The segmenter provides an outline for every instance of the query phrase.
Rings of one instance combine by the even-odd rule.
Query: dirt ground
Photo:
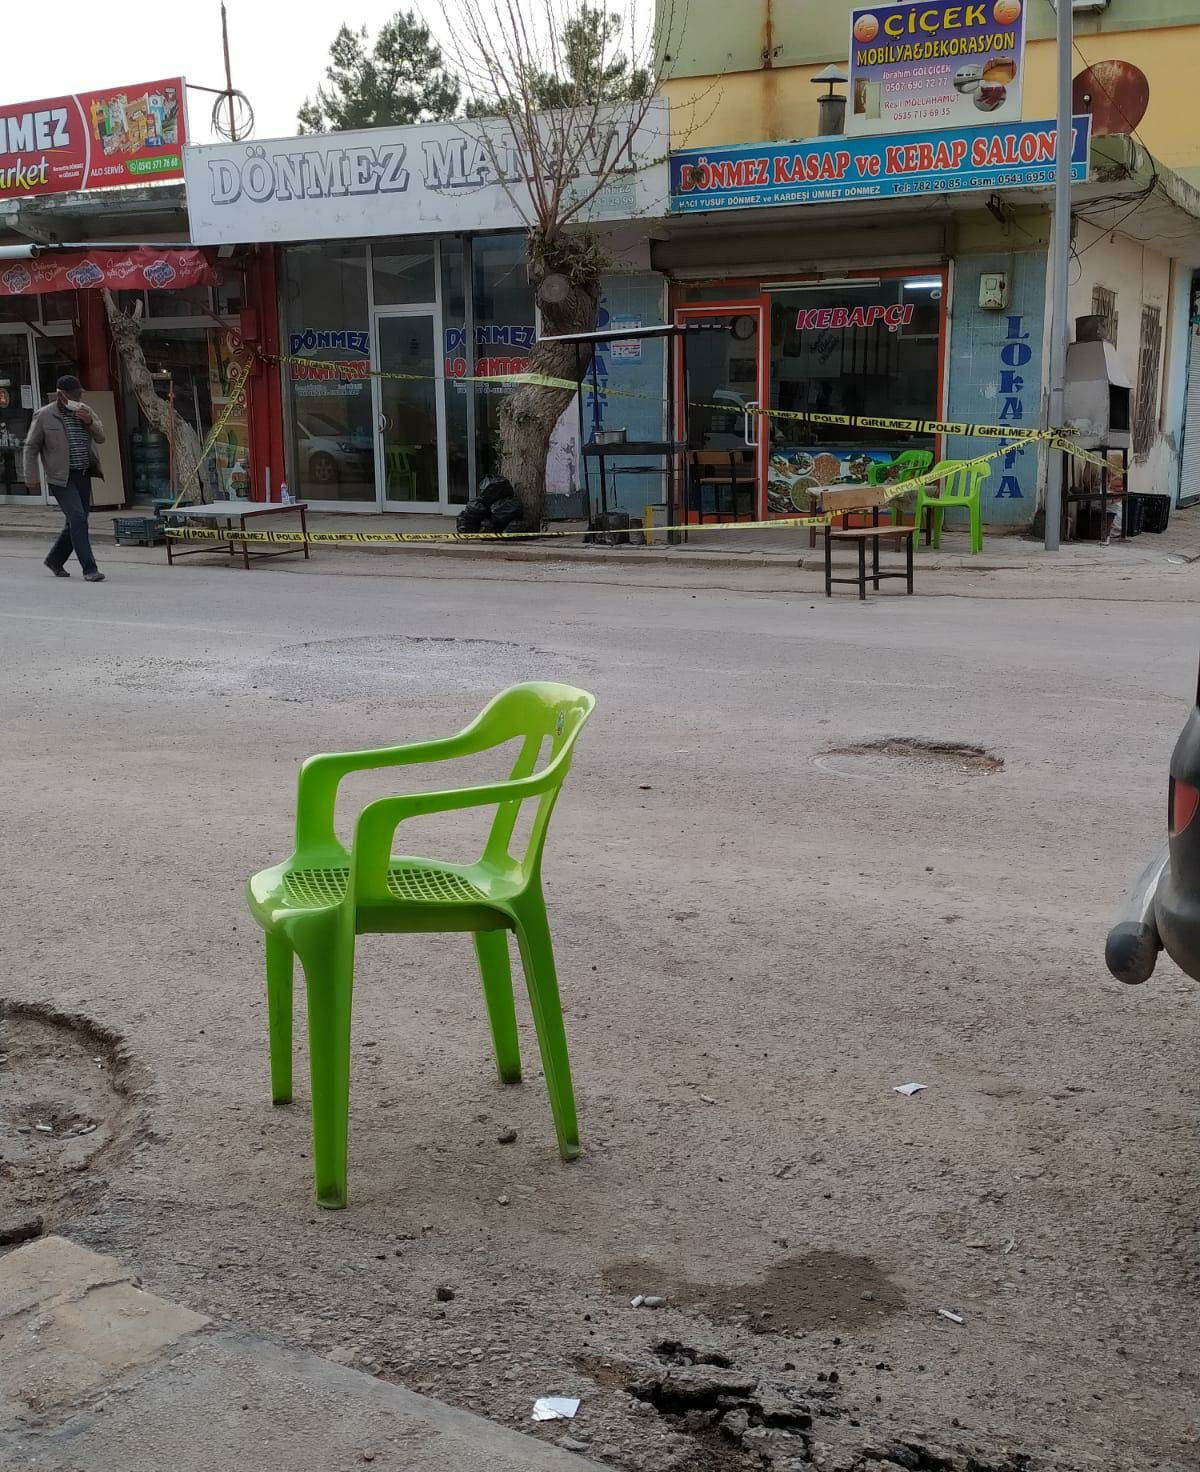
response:
[[[0,919],[0,1226],[28,1218],[134,1263],[152,1289],[638,1472],[903,1466],[937,1472],[1189,1468],[1197,1461],[1196,989],[1168,963],[1138,991],[1107,980],[1101,953],[1113,906],[1161,836],[1167,758],[1195,687],[1200,566],[938,578],[922,596],[820,597],[810,574],[496,566],[345,555],[239,573],[198,560],[170,572],[150,553],[108,558],[105,585],[50,580],[32,542],[0,545],[0,725],[5,877]],[[356,976],[349,1210],[322,1214],[312,1202],[303,1055],[293,1107],[269,1105],[261,941],[240,899],[246,876],[288,851],[296,765],[306,753],[438,735],[458,726],[499,687],[532,676],[578,682],[599,697],[551,831],[546,873],[586,1153],[572,1166],[558,1161],[527,1010],[521,1010],[525,1084],[497,1083],[470,943],[465,937],[364,938]],[[462,827],[418,823],[405,846],[466,857]],[[534,1425],[530,1405],[545,1393],[581,1396],[575,1421]],[[345,810],[387,787],[387,778],[348,782]]]

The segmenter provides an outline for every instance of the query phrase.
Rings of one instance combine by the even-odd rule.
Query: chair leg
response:
[[[272,1104],[278,1105],[291,1103],[293,1094],[292,1063],[293,1021],[293,986],[294,954],[286,938],[277,934],[266,934],[265,941]]]
[[[981,553],[983,544],[981,512],[981,504],[977,501],[970,506],[970,521],[971,553],[976,554]]]
[[[573,1088],[550,932],[542,898],[527,896],[517,917],[517,933],[560,1152],[563,1160],[571,1160],[579,1154],[579,1136]]]
[[[521,1082],[521,1069],[508,943],[507,930],[475,932],[474,941],[494,1046],[499,1077],[503,1083],[512,1084]]]
[[[344,940],[335,938],[317,952],[303,957],[307,993],[312,1109],[313,1161],[318,1206],[336,1209],[347,1205],[347,1159],[353,948],[353,935]]]
[[[940,550],[940,544],[944,521],[944,508],[936,505],[932,510],[932,545],[935,550]]]

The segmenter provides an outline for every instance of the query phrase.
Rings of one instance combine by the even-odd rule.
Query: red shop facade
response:
[[[22,446],[33,413],[52,396],[60,374],[75,373],[110,432],[104,454],[105,477],[93,487],[98,508],[146,507],[179,493],[208,500],[231,495],[277,499],[284,472],[283,423],[278,368],[269,362],[279,352],[275,252],[251,246],[217,252],[190,247],[183,185],[167,184],[123,191],[119,199],[103,190],[30,199],[0,227],[0,503],[17,506],[48,505],[48,487],[23,483]],[[208,447],[200,480],[192,487],[179,486],[166,440],[148,420],[112,340],[103,294],[106,289],[121,312],[140,317],[140,345],[158,397],[172,397],[177,411]],[[243,392],[237,392],[241,365],[250,365]]]

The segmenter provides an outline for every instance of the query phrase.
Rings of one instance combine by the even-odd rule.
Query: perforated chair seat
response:
[[[423,903],[465,903],[483,901],[487,898],[481,890],[463,875],[447,868],[400,864],[389,865],[387,876],[387,890],[395,900]],[[284,895],[289,902],[305,908],[323,908],[339,904],[345,896],[350,874],[349,868],[303,868],[286,873],[281,880]]]

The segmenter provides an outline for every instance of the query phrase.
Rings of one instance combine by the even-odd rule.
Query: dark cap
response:
[[[56,390],[77,397],[83,391],[80,380],[74,375],[67,374],[59,377],[56,384]]]

